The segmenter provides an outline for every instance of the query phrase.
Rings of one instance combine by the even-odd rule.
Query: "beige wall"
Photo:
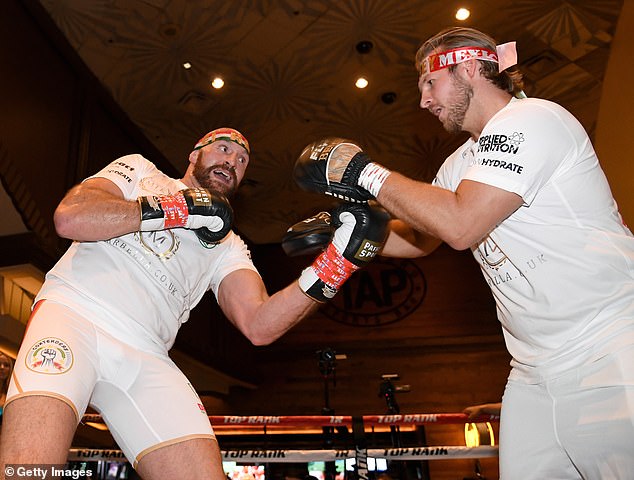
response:
[[[632,229],[634,221],[634,156],[632,141],[634,122],[634,87],[631,82],[634,77],[634,0],[625,0],[611,49],[610,57],[603,84],[603,90],[597,123],[595,147],[607,176],[625,222]]]

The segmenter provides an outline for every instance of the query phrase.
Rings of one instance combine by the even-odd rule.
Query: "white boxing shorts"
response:
[[[73,409],[79,422],[89,404],[101,414],[115,440],[127,458],[135,467],[144,455],[161,447],[195,438],[215,438],[207,413],[195,390],[184,375],[166,354],[157,353],[155,344],[145,350],[138,347],[139,339],[135,339],[135,347],[113,337],[69,308],[56,302],[45,300],[37,304],[32,315],[16,361],[5,404],[27,395],[41,395],[55,397],[65,402]]]
[[[559,377],[540,384],[523,384],[512,380],[508,381],[503,398],[500,425],[500,479],[542,480],[547,479],[588,479],[617,480],[634,478],[634,346],[628,346],[585,365],[581,366]]]

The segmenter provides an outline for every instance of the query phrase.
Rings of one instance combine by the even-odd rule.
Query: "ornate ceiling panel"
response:
[[[458,23],[453,17],[455,4],[438,0],[146,0],[40,0],[62,32],[130,118],[181,172],[185,170],[189,151],[197,139],[212,128],[230,125],[246,133],[254,149],[247,177],[234,202],[238,229],[254,243],[276,243],[289,225],[320,209],[329,207],[329,200],[299,191],[290,178],[293,161],[307,143],[326,135],[355,138],[377,161],[419,179],[430,180],[443,159],[465,138],[446,135],[435,118],[418,108],[417,77],[413,67],[414,54],[422,41],[442,28]],[[502,42],[516,40],[529,94],[559,101],[575,113],[592,135],[596,120],[602,79],[622,0],[583,1],[543,0],[520,0],[510,3],[499,0],[477,1],[467,25],[485,30]],[[361,91],[352,86],[357,75],[365,75],[371,83]],[[226,80],[225,89],[213,90],[209,81],[218,74]],[[357,47],[360,41],[373,44],[367,53]],[[182,68],[185,61],[193,66],[189,69]]]

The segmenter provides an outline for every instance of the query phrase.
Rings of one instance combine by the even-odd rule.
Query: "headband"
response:
[[[499,73],[512,66],[517,64],[517,59],[516,42],[509,42],[504,44],[497,46],[495,52],[489,49],[483,47],[469,46],[460,47],[440,52],[432,53],[425,58],[421,65],[421,75],[439,70],[473,59],[493,62],[498,64]]]
[[[194,151],[200,149],[216,141],[220,140],[231,141],[241,146],[250,154],[250,148],[247,139],[237,130],[230,128],[219,128],[209,132],[198,141],[194,147]]]

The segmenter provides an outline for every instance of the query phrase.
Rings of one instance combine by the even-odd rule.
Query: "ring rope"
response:
[[[237,450],[221,450],[223,460],[229,461],[246,462],[275,463],[343,460],[355,458],[356,453],[354,449],[334,450],[297,450],[275,449],[241,449]],[[382,458],[389,460],[437,460],[494,457],[498,457],[498,446],[465,447],[461,446],[424,446],[422,447],[367,449],[367,457]],[[104,460],[115,461],[126,461],[124,454],[119,450],[113,450],[82,448],[70,448],[68,461],[100,461]]]
[[[473,419],[462,413],[439,414],[403,414],[351,416],[233,416],[208,416],[213,427],[275,426],[300,427],[351,426],[354,419],[360,418],[365,426],[425,425],[430,424],[457,424],[499,421],[499,415],[482,415]],[[334,450],[240,449],[221,451],[223,460],[232,461],[251,461],[275,463],[342,460],[354,458],[358,452],[354,448]],[[422,446],[403,448],[390,447],[367,449],[367,456],[392,460],[418,460],[498,457],[498,446],[465,447],[461,446]],[[121,450],[82,448],[71,448],[69,454],[68,461],[77,461],[126,460]],[[100,414],[85,414],[82,418],[82,422],[104,423]]]
[[[308,426],[337,426],[352,425],[354,416],[226,416],[209,416],[212,426],[269,426],[273,425],[303,427]],[[365,415],[361,417],[365,426],[392,425],[415,425],[438,424],[458,424],[484,422],[498,422],[500,417],[496,415],[483,415],[471,419],[464,413],[440,413],[438,414],[404,414],[382,415]],[[82,422],[104,423],[100,414],[87,414],[82,417]]]

